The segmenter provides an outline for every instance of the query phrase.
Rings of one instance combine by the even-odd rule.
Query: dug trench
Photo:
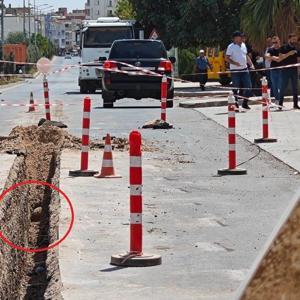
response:
[[[2,234],[13,243],[18,246],[31,249],[45,248],[58,240],[60,205],[60,196],[57,192],[46,186],[30,184],[18,188],[5,195],[0,203],[0,229]],[[29,180],[37,180],[46,182],[59,187],[60,163],[61,152],[65,148],[79,150],[81,140],[69,135],[65,130],[51,126],[31,126],[14,128],[8,137],[0,137],[0,151],[17,155],[4,186],[4,190],[18,183]],[[32,253],[14,249],[1,240],[0,245],[0,300],[13,300],[26,299],[30,300],[49,299],[62,299],[61,293],[62,283],[61,283],[57,248],[37,253]],[[114,138],[112,144],[115,149],[123,150],[127,148],[128,140]],[[92,148],[104,148],[104,141],[91,142]]]

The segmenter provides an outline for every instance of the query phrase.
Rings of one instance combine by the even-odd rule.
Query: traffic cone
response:
[[[105,145],[104,149],[103,160],[101,171],[102,172],[93,176],[96,178],[121,178],[121,176],[116,175],[115,172],[113,164],[113,159],[111,142],[111,138],[109,134],[107,134],[105,141]]]
[[[33,98],[33,94],[31,91],[30,96],[30,104],[28,112],[34,112],[35,110],[34,99]]]

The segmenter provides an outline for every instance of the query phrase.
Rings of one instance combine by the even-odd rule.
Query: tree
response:
[[[5,42],[8,44],[18,44],[23,43],[28,44],[28,39],[24,36],[23,32],[10,32],[7,37]]]
[[[161,38],[167,46],[177,46],[185,48],[187,47],[203,45],[203,46],[220,45],[223,47],[229,42],[232,32],[240,27],[240,20],[239,15],[242,6],[247,0],[236,0],[232,1],[216,0],[191,0],[187,1],[177,0],[159,0],[155,1],[143,0],[130,0],[137,15],[138,20],[143,24],[146,30],[146,36],[150,33],[153,28],[157,29]]]
[[[121,19],[125,19],[129,20],[131,19],[135,19],[136,15],[132,3],[129,1],[131,0],[119,0],[115,11],[115,15],[119,17]]]
[[[249,39],[258,49],[262,50],[265,45],[265,38],[271,35],[278,35],[282,41],[286,41],[287,37],[290,32],[295,32],[296,28],[296,24],[300,22],[300,0],[248,0],[242,10],[242,26],[246,33]]]

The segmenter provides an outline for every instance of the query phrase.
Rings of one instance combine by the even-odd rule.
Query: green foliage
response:
[[[131,19],[135,19],[136,15],[131,2],[129,1],[131,0],[119,0],[115,11],[115,15],[119,17],[121,19],[127,19],[127,20]]]
[[[8,35],[8,36],[5,41],[6,44],[19,44],[21,43],[28,44],[29,41],[28,40],[24,35],[23,32],[10,32]]]
[[[31,37],[31,45],[33,45],[38,49],[34,50],[39,55],[39,59],[41,57],[46,57],[50,58],[54,55],[55,51],[55,47],[54,46],[49,39],[48,39],[40,34],[33,34]]]
[[[259,48],[261,45],[265,46],[265,39],[269,36],[275,34],[279,36],[282,41],[286,41],[287,37],[290,32],[295,32],[296,28],[296,24],[300,21],[300,0],[248,0],[242,10],[242,26],[247,34],[251,42]]]
[[[220,0],[191,0],[187,1],[177,0],[159,0],[155,1],[143,0],[130,0],[137,15],[137,19],[146,27],[146,37],[150,33],[153,28],[156,28],[161,38],[165,43],[167,47],[174,46],[178,46],[184,48],[193,47],[202,44],[207,46],[218,45],[225,47],[229,42],[232,32],[240,27],[240,20],[239,15],[241,7],[247,0],[240,0],[228,1]]]
[[[196,57],[197,57],[197,48],[191,48],[187,49],[179,49],[178,54],[179,66],[180,74],[192,74],[194,70]]]

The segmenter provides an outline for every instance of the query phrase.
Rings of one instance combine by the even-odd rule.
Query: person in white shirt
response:
[[[243,92],[242,95],[246,98],[251,97],[252,93],[251,89],[252,89],[251,79],[249,74],[248,65],[254,70],[254,66],[249,56],[248,57],[247,49],[246,45],[242,41],[242,33],[239,31],[237,31],[232,34],[233,42],[228,47],[226,53],[226,60],[230,65],[233,87],[235,88],[233,91],[236,96],[239,88],[243,88]],[[248,100],[244,98],[242,106],[245,109],[251,109],[248,105]],[[236,100],[236,105],[238,109],[238,100]]]

